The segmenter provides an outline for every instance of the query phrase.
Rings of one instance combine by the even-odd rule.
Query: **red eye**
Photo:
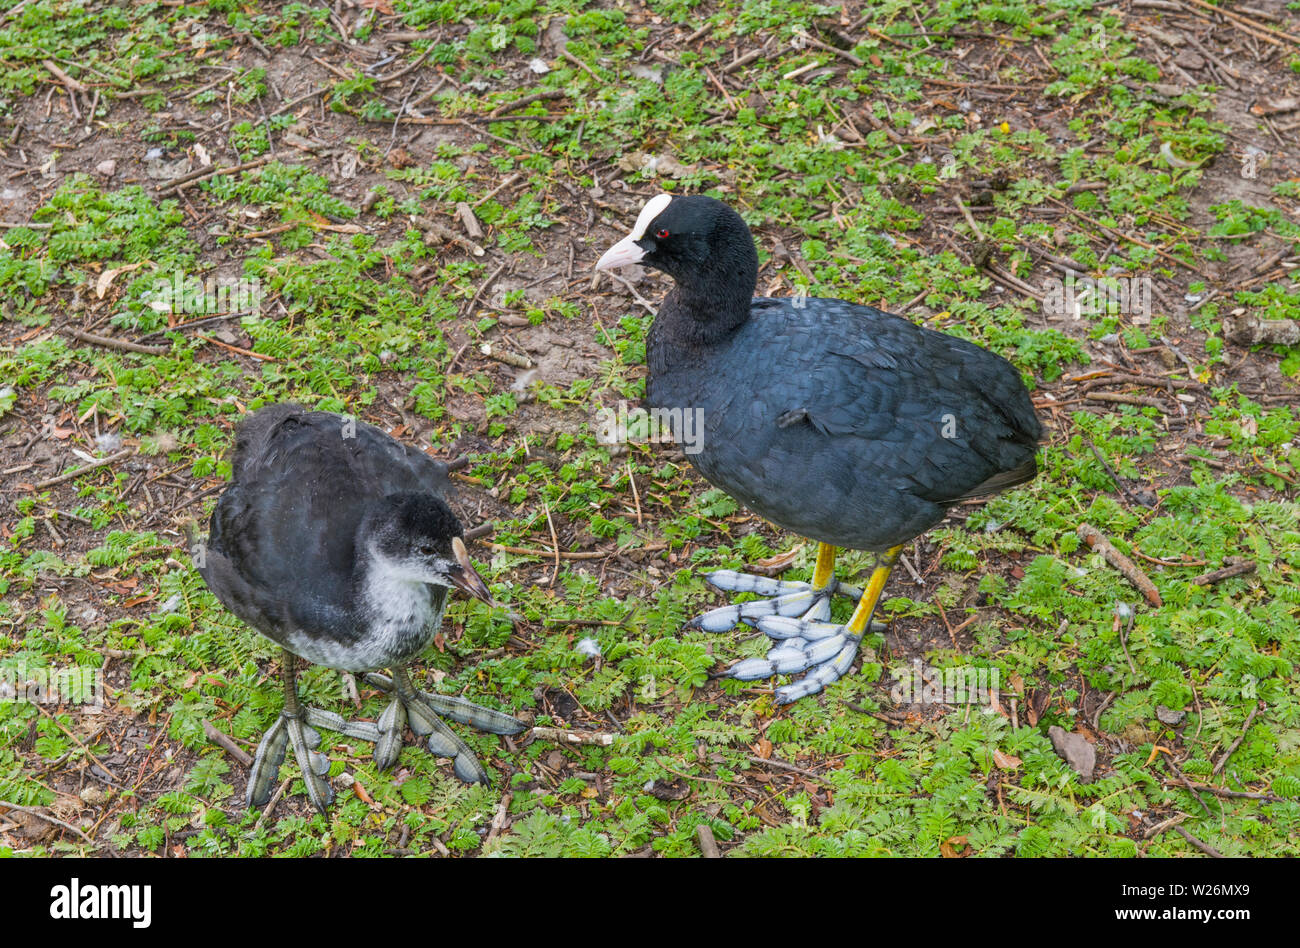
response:
[[[669,231],[666,229],[660,229],[656,234],[657,239],[665,239],[669,237]]]

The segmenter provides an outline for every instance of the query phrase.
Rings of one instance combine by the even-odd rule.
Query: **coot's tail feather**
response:
[[[1001,471],[960,495],[943,502],[946,507],[965,501],[996,494],[1018,485],[1029,482],[1037,476],[1038,469],[1035,457],[1032,455],[1023,462],[1010,470]]]

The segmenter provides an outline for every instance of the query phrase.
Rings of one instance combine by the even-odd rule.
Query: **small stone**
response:
[[[1048,735],[1057,753],[1079,775],[1081,783],[1087,784],[1092,782],[1096,761],[1096,750],[1081,734],[1066,732],[1060,726],[1054,725],[1049,728]]]
[[[95,167],[95,173],[105,178],[110,178],[115,174],[116,168],[116,163],[114,159],[107,159],[98,163]]]
[[[1181,710],[1175,711],[1163,705],[1156,705],[1156,716],[1159,721],[1168,725],[1175,726],[1182,723],[1186,717],[1186,712]]]

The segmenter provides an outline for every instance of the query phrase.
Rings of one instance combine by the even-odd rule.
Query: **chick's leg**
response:
[[[292,744],[309,800],[323,814],[333,799],[333,791],[325,777],[329,769],[329,760],[315,749],[321,745],[321,735],[309,722],[311,711],[300,703],[296,689],[297,657],[285,649],[283,653],[285,701],[281,714],[262,738],[250,769],[246,800],[248,807],[263,807],[269,801],[288,747]]]

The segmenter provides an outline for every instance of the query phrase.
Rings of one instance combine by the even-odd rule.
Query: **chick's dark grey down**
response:
[[[386,770],[397,760],[406,726],[426,740],[431,753],[453,759],[454,772],[462,781],[487,783],[490,776],[471,750],[441,719],[440,715],[497,734],[517,734],[525,725],[510,715],[457,697],[418,690],[404,666],[428,645],[440,627],[450,585],[490,603],[490,590],[473,568],[463,542],[461,525],[444,501],[449,488],[447,466],[357,420],[284,403],[266,407],[245,419],[237,430],[233,477],[212,513],[209,538],[198,567],[212,591],[235,615],[283,647],[284,710],[262,739],[250,769],[246,799],[249,806],[266,806],[289,747],[297,759],[309,800],[323,813],[333,799],[320,728],[374,743],[375,764]],[[334,712],[302,705],[295,689],[298,658],[352,673],[391,667],[392,678],[370,674],[365,679],[394,696],[377,721],[347,721]]]
[[[221,601],[242,620],[299,656],[328,667],[357,672],[403,663],[420,651],[438,629],[418,629],[381,643],[373,632],[360,583],[366,578],[360,566],[368,551],[357,549],[358,527],[383,499],[393,495],[429,493],[445,498],[450,488],[446,464],[403,444],[364,422],[291,404],[268,405],[243,421],[237,430],[232,479],[211,517],[206,563],[199,571]],[[426,586],[432,613],[440,617],[447,587]]]

